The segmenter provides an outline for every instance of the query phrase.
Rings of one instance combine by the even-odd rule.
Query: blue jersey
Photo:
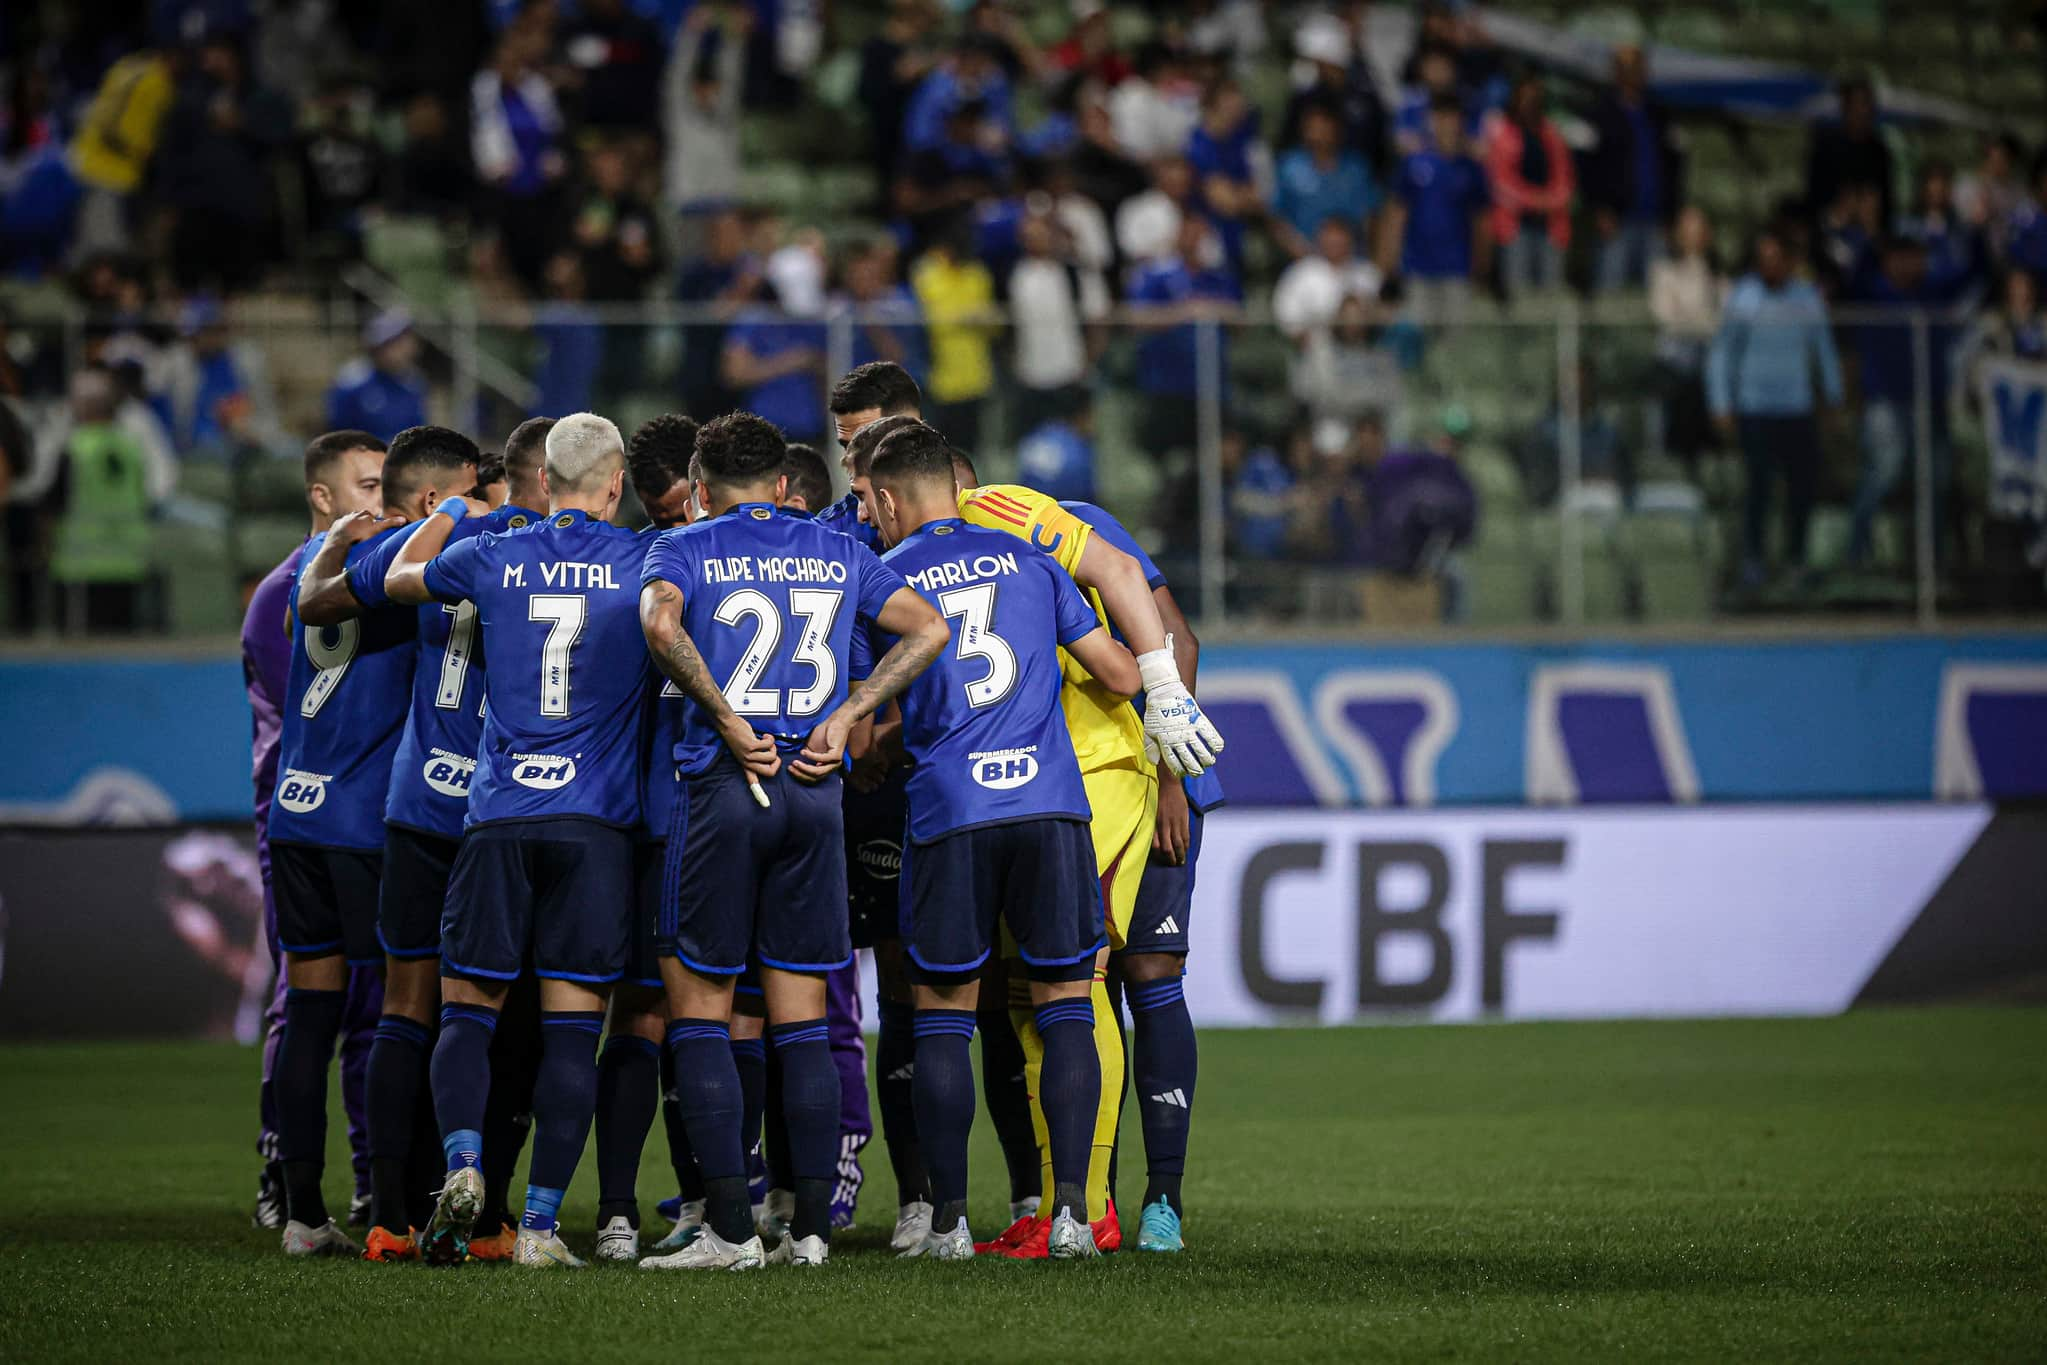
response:
[[[640,837],[644,840],[666,840],[680,784],[673,751],[681,733],[687,699],[673,682],[654,670],[647,700],[646,741],[643,761],[644,779]],[[654,537],[642,532],[643,544]]]
[[[1092,817],[1061,705],[1060,648],[1101,627],[1099,619],[1071,579],[1050,557],[1020,546],[1014,536],[950,518],[928,524],[895,546],[883,560],[947,618],[952,644],[902,695],[903,745],[915,764],[908,779],[909,839],[921,844],[965,828],[1050,816],[1087,820]],[[871,648],[878,658],[886,644],[877,639]]]
[[[333,626],[304,626],[297,621],[298,592],[305,567],[313,562],[324,539],[309,544],[291,590],[293,646],[284,701],[277,785],[269,820],[269,840],[344,849],[380,849],[383,845],[383,811],[394,757],[403,731],[413,672],[416,617],[410,610],[385,609]],[[372,541],[351,546],[346,562],[352,565],[363,559]]]
[[[878,531],[872,524],[860,519],[860,503],[857,495],[850,493],[814,514],[813,519],[819,524],[852,537],[870,549],[880,551]]]
[[[811,730],[846,698],[850,677],[849,652],[857,621],[871,622],[904,581],[865,547],[809,517],[785,513],[769,504],[740,504],[721,515],[661,533],[646,555],[641,582],[667,581],[684,594],[683,625],[733,710],[787,753],[799,751]],[[685,777],[705,771],[725,750],[722,739],[698,707],[689,704],[674,756]]]
[[[1145,576],[1147,584],[1154,590],[1168,586],[1167,578],[1123,525],[1105,509],[1088,502],[1070,501],[1061,503],[1072,514],[1090,526],[1096,534],[1137,561]],[[1182,784],[1192,810],[1204,813],[1225,804],[1225,794],[1213,767],[1196,777],[1182,778]],[[1141,692],[1132,703],[1143,714],[1145,700]],[[1111,623],[1111,631],[1120,642],[1123,638]]]
[[[476,635],[476,605],[466,601],[456,604],[434,603],[417,606],[417,643],[410,710],[393,764],[384,814],[385,822],[446,838],[459,838],[465,818],[483,720],[484,660]],[[385,576],[417,525],[397,528],[367,542],[367,553],[349,568],[348,577],[353,596],[369,611],[390,606],[384,590]],[[507,504],[484,516],[464,518],[450,534],[449,546],[482,533],[517,529],[540,519],[542,514]]]
[[[485,688],[487,707],[465,826],[576,815],[623,827],[635,826],[640,816],[642,727],[651,666],[638,620],[636,569],[643,543],[633,531],[594,520],[581,511],[563,511],[519,529],[475,535],[435,556],[424,571],[428,589],[444,603],[474,602],[480,642],[489,660]]]

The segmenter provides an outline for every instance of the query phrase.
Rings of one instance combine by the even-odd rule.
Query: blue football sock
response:
[[[918,1140],[914,1095],[915,1045],[914,1025],[915,1011],[910,1004],[883,999],[879,1003],[879,1033],[875,1056],[875,1083],[883,1133],[901,1206],[914,1201],[929,1201],[931,1190]]]
[[[771,1025],[770,1033],[781,1067],[784,1116],[787,1128],[791,1171],[794,1178],[795,1206],[789,1230],[798,1240],[814,1236],[829,1239],[831,1191],[835,1180],[842,1092],[825,1019],[819,1018]]]
[[[768,1074],[767,1046],[764,1038],[731,1039],[729,1046],[741,1093],[741,1151],[750,1158],[762,1141],[764,1113],[767,1102]]]
[[[1177,1213],[1180,1209],[1180,1195],[1197,1073],[1197,1043],[1180,976],[1131,986],[1128,993],[1135,1022],[1133,1068],[1139,1101],[1147,1164],[1146,1205],[1164,1197]]]
[[[430,1031],[427,1025],[402,1015],[384,1014],[378,1022],[368,1064],[366,1114],[372,1186],[371,1224],[396,1232],[409,1226],[407,1176],[419,1115],[424,1106],[423,1081]]]
[[[566,1191],[559,1187],[549,1187],[528,1183],[525,1205],[520,1222],[521,1229],[530,1229],[543,1234],[554,1231],[558,1225],[559,1210]],[[539,1147],[536,1140],[536,1155]]]
[[[639,1226],[636,1192],[637,1172],[658,1101],[659,1046],[646,1038],[614,1032],[606,1042],[598,1062],[595,1123],[600,1199],[598,1221],[601,1226],[615,1216],[626,1215],[635,1229]]]
[[[346,992],[288,988],[284,1008],[284,1030],[273,1074],[273,1093],[277,1109],[279,1153],[284,1169],[288,1218],[316,1228],[329,1220],[320,1186],[324,1165],[328,1076],[344,1012]]]
[[[979,1019],[981,1079],[984,1100],[1008,1170],[1011,1203],[1039,1194],[1041,1182],[1040,1160],[1025,1077],[1026,1057],[1006,1007],[983,1013]]]
[[[922,1008],[915,1015],[916,1064],[914,1090],[918,1130],[936,1212],[934,1230],[949,1231],[963,1213],[967,1195],[968,1149],[975,1104],[971,1046],[976,1021],[973,1011]]]
[[[430,1062],[430,1082],[448,1170],[480,1165],[483,1146],[481,1131],[491,1079],[490,1051],[499,1011],[485,1006],[448,1004],[442,1007],[440,1032]]]
[[[725,1022],[698,1018],[672,1020],[666,1032],[666,1045],[673,1057],[679,1105],[705,1186],[706,1218],[719,1237],[730,1242],[745,1242],[753,1235],[741,1138],[743,1099]]]
[[[1035,1009],[1035,1022],[1044,1047],[1040,1094],[1048,1129],[1055,1198],[1074,1209],[1078,1216],[1086,1218],[1085,1188],[1097,1114],[1101,1100],[1101,1071],[1094,1038],[1092,1002],[1085,997],[1050,1002]]]
[[[664,1045],[659,1051],[662,1118],[666,1134],[672,1170],[676,1179],[679,1196],[685,1201],[701,1200],[704,1196],[703,1178],[690,1143],[677,1094],[673,1052]]]
[[[597,1084],[596,1045],[603,1026],[603,1012],[547,1011],[542,1014],[542,1055],[535,1086],[533,1143],[529,1169],[529,1212],[532,1207],[531,1189],[560,1190],[568,1188],[589,1135],[596,1104]]]

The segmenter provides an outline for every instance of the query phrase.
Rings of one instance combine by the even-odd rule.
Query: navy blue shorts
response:
[[[448,839],[399,825],[387,825],[376,932],[384,953],[393,959],[414,960],[439,956],[440,932],[452,868],[461,843],[458,839]]]
[[[1143,871],[1131,922],[1125,937],[1124,954],[1153,952],[1185,955],[1189,950],[1188,932],[1196,870],[1202,840],[1203,814],[1189,809],[1189,844],[1185,863],[1176,866],[1166,862],[1155,852]]]
[[[636,889],[636,904],[622,982],[659,988],[662,984],[654,940],[656,923],[661,913],[668,847],[666,840],[640,840],[634,848],[634,874]]]
[[[903,841],[907,820],[907,768],[897,768],[878,790],[861,794],[846,786],[843,806],[849,919],[853,947],[872,948],[878,941],[897,938]]]
[[[377,940],[379,888],[384,855],[378,850],[344,850],[285,842],[271,844],[272,885],[277,911],[277,942],[282,951],[315,958],[342,954],[351,966],[380,966],[384,959]]]
[[[516,980],[529,957],[538,976],[599,984],[617,981],[626,966],[636,899],[633,884],[633,835],[628,831],[577,816],[482,825],[465,833],[453,868],[442,928],[442,958],[447,973],[496,980]]]
[[[679,797],[669,842],[682,839],[679,854],[671,848],[671,883],[675,890],[656,938],[658,947],[702,974],[740,976],[752,955],[760,966],[792,971],[827,972],[851,962],[840,779],[837,775],[813,785],[797,781],[786,769],[762,783],[772,804],[761,809],[736,763],[723,758],[709,771],[690,779]]]
[[[900,925],[914,980],[944,979],[979,969],[993,951],[999,922],[1009,925],[1031,979],[1052,982],[1081,981],[1092,975],[1095,956],[1104,942],[1104,910],[1089,825],[1076,820],[1050,816],[966,829],[906,848]]]

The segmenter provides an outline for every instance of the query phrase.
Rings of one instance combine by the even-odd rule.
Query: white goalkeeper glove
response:
[[[1169,636],[1166,647],[1136,656],[1146,700],[1143,720],[1144,744],[1147,757],[1179,776],[1197,776],[1204,771],[1224,748],[1224,741],[1178,676]]]

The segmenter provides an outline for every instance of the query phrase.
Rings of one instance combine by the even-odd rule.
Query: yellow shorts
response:
[[[1122,763],[1083,773],[1083,781],[1093,814],[1091,830],[1104,897],[1107,928],[1111,949],[1122,950],[1134,913],[1140,883],[1154,837],[1159,785],[1155,770],[1140,763]]]

